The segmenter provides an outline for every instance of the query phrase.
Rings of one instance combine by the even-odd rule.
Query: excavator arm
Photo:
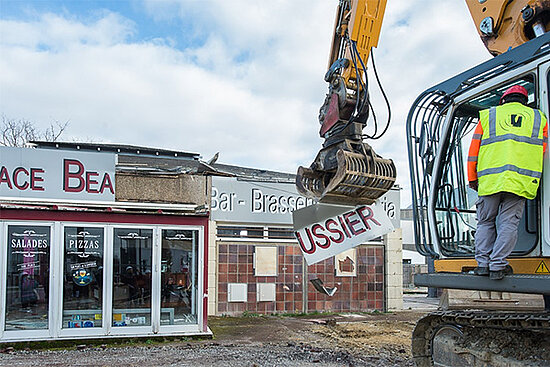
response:
[[[328,70],[324,78],[329,85],[329,89],[319,114],[320,136],[325,139],[323,147],[309,168],[300,167],[297,174],[297,188],[303,195],[317,199],[321,202],[353,205],[371,204],[393,186],[396,176],[395,166],[391,160],[380,158],[363,139],[362,131],[366,125],[370,110],[366,65],[372,47],[376,46],[379,38],[386,0],[340,0],[337,10]]]

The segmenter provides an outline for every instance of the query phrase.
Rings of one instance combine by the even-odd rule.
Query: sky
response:
[[[0,0],[0,115],[10,119],[27,119],[43,130],[56,121],[69,123],[60,140],[129,144],[199,153],[205,161],[219,151],[219,163],[294,173],[298,166],[311,164],[323,142],[319,135],[318,112],[328,88],[323,79],[327,66],[337,0],[192,0],[46,1]],[[378,73],[391,104],[392,118],[387,134],[375,141],[367,141],[379,155],[394,160],[398,171],[397,183],[403,188],[402,207],[411,203],[405,121],[409,108],[422,91],[491,57],[483,45],[463,0],[388,0],[380,38],[374,57]],[[386,121],[387,112],[368,63],[372,102],[379,121]],[[365,131],[373,126],[371,120]]]

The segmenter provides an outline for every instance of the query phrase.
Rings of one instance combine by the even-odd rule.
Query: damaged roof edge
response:
[[[145,147],[132,145],[96,143],[62,142],[30,141],[29,146],[37,148],[75,150],[101,152],[108,152],[118,154],[117,164],[116,168],[117,172],[136,172],[147,174],[194,174],[218,176],[233,177],[244,180],[285,183],[295,183],[295,174],[219,163],[202,161],[200,154],[178,151]]]

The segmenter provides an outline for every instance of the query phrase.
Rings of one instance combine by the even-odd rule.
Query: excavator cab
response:
[[[436,270],[456,272],[465,272],[474,268],[477,264],[473,261],[475,232],[477,223],[475,205],[478,193],[468,187],[466,172],[466,159],[473,132],[478,122],[479,111],[498,105],[503,92],[512,85],[523,85],[529,93],[528,105],[533,108],[538,108],[548,114],[548,81],[547,72],[548,64],[539,59],[528,66],[523,65],[524,72],[513,71],[506,73],[500,67],[493,69],[496,75],[482,74],[462,81],[454,93],[445,93],[442,88],[451,86],[452,79],[420,97],[409,115],[409,149],[415,220],[415,242],[420,253],[436,259]],[[550,244],[545,243],[542,224],[548,222],[546,218],[550,204],[542,201],[550,195],[550,186],[544,178],[536,198],[527,202],[518,230],[518,239],[510,263],[516,273],[534,273],[536,269],[527,267],[544,260],[539,256],[550,256]],[[457,261],[439,261],[443,259],[457,259]],[[545,167],[545,176],[549,175]]]
[[[449,141],[445,146],[436,138],[439,128],[439,119],[426,119],[421,122],[418,128],[416,156],[420,157],[425,168],[426,179],[437,177],[437,182],[432,180],[429,184],[433,185],[435,202],[433,213],[435,223],[433,236],[439,240],[437,249],[432,249],[441,258],[457,258],[472,257],[474,253],[474,241],[477,221],[475,205],[478,197],[477,192],[469,187],[466,172],[466,159],[473,132],[477,124],[480,111],[498,105],[501,97],[505,90],[512,85],[522,85],[529,93],[528,105],[533,108],[539,108],[539,93],[536,87],[536,73],[527,73],[517,78],[501,83],[465,100],[448,105],[444,118],[451,123]],[[540,216],[541,195],[540,191],[536,198],[527,202],[518,230],[518,239],[512,256],[526,256],[534,250],[540,238],[540,233],[537,220]],[[462,268],[455,271],[468,271],[475,267],[473,263],[463,262]],[[437,157],[442,147],[446,150],[445,155]],[[432,253],[422,246],[421,252]],[[436,162],[438,171],[434,173]]]

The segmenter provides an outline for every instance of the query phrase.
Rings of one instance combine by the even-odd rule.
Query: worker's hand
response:
[[[478,180],[474,180],[476,181],[469,181],[469,187],[476,191],[477,193],[478,189]]]

